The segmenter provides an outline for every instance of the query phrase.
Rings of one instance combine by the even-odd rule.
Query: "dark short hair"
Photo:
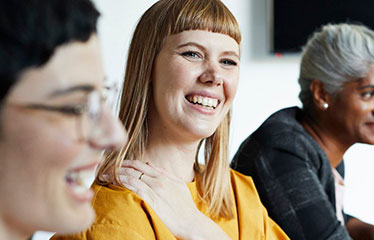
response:
[[[0,94],[0,103],[1,103],[11,87],[15,84],[21,73],[25,70],[31,67],[39,67],[48,62],[57,47],[73,41],[87,41],[92,34],[97,32],[96,24],[100,14],[90,0],[0,0],[0,85],[1,89]]]

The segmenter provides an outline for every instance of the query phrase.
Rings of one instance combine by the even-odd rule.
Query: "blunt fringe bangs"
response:
[[[204,30],[224,34],[233,38],[240,47],[241,37],[239,26],[235,18],[225,5],[219,0],[160,0],[151,6],[142,16],[137,25],[132,38],[128,54],[124,83],[121,98],[121,103],[119,117],[129,134],[128,143],[120,152],[108,152],[98,169],[96,183],[104,185],[112,181],[105,178],[106,173],[112,175],[115,182],[121,185],[118,173],[124,159],[142,159],[148,143],[148,126],[147,121],[152,91],[151,81],[154,62],[168,36],[191,30]],[[213,134],[201,141],[205,141],[205,166],[200,166],[197,161],[194,167],[197,186],[199,190],[201,200],[207,203],[213,217],[233,218],[233,200],[231,195],[230,173],[228,155],[228,143],[230,120],[230,111]]]
[[[241,35],[238,24],[235,18],[225,5],[219,1],[213,0],[205,0],[201,1],[187,0],[179,14],[175,14],[176,20],[170,22],[175,24],[171,29],[171,34],[176,34],[188,30],[207,30],[212,32],[224,34],[229,36],[233,38],[240,46],[241,40]]]

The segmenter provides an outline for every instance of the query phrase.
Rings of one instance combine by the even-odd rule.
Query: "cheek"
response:
[[[351,95],[337,102],[332,106],[330,115],[331,119],[333,119],[337,126],[341,125],[342,128],[345,128],[345,130],[353,131],[357,131],[360,127],[364,123],[372,118],[373,104],[369,102],[363,101],[357,97]]]
[[[34,223],[44,222],[50,215],[57,211],[56,204],[59,202],[64,201],[65,179],[66,170],[71,167],[77,157],[84,147],[73,140],[72,133],[67,129],[52,125],[41,121],[33,122],[32,118],[28,120],[16,118],[11,122],[7,122],[3,129],[1,143],[0,147],[4,163],[0,178],[2,183],[8,183],[2,186],[3,193],[8,195],[5,206],[10,206],[11,211],[17,213],[16,216],[25,219],[34,219]],[[28,204],[23,204],[26,199]],[[18,183],[15,187],[13,183]]]
[[[41,169],[52,168],[58,169],[69,165],[78,153],[80,148],[77,139],[76,126],[73,120],[72,121],[54,122],[38,120],[40,121],[34,121],[32,119],[25,123],[24,121],[13,124],[9,128],[9,136],[11,148],[20,158],[24,157],[33,168],[38,167]]]
[[[175,101],[175,98],[179,98],[181,93],[183,93],[187,90],[191,88],[196,82],[199,76],[198,71],[190,69],[189,67],[184,66],[181,64],[175,64],[172,66],[164,69],[164,71],[158,73],[155,77],[153,83],[154,97],[156,102],[158,102],[162,99],[163,104],[170,103],[170,101]]]
[[[224,87],[225,85],[224,89],[227,100],[231,102],[231,104],[236,94],[237,89],[238,85],[238,81],[239,79],[238,74],[232,74],[232,76],[231,74],[226,82],[225,80]]]
[[[356,100],[346,106],[345,118],[353,120],[353,119],[358,122],[367,121],[370,117],[372,113],[373,107],[373,105],[369,102],[365,102],[357,100]]]
[[[54,135],[39,141],[35,145],[35,147],[31,149],[32,153],[38,157],[43,165],[50,166],[51,168],[62,169],[69,167],[73,162],[76,157],[82,149],[81,145],[69,138],[59,135]]]
[[[164,84],[169,84],[169,88],[170,88],[175,91],[178,90],[190,87],[191,85],[195,84],[198,78],[201,74],[201,71],[190,63],[177,63],[172,66],[168,71],[168,76],[169,81]]]

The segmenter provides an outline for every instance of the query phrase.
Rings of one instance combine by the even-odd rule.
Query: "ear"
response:
[[[330,104],[330,97],[323,84],[320,80],[313,80],[310,85],[310,91],[313,98],[313,102],[317,110],[318,109],[323,111],[327,110],[327,109]]]

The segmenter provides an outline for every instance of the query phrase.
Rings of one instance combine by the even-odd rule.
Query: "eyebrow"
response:
[[[53,98],[58,97],[64,95],[70,94],[76,92],[84,92],[88,93],[94,90],[96,88],[92,85],[76,85],[78,86],[74,86],[64,89],[62,89],[56,90],[49,95],[49,98]]]
[[[358,90],[369,88],[374,88],[374,85],[372,84],[368,84],[370,85],[366,85],[358,88],[360,89]]]
[[[182,44],[177,47],[178,49],[186,46],[195,46],[201,49],[205,50],[207,49],[203,46],[195,42],[188,42],[183,44]],[[234,51],[224,51],[221,55],[229,55],[237,57],[239,59],[240,59],[239,55]]]
[[[225,51],[225,53],[224,51],[222,55],[228,55],[236,57],[239,59],[240,59],[240,57],[236,52],[232,51]]]

